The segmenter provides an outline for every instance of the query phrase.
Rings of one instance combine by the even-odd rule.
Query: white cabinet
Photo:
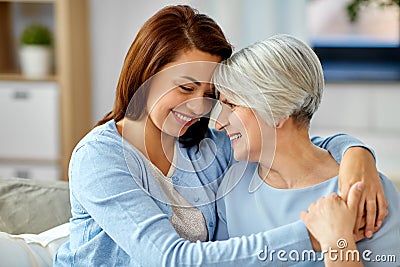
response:
[[[32,178],[46,176],[58,176],[59,179],[68,180],[67,170],[70,157],[74,147],[79,141],[92,127],[90,57],[89,0],[0,0],[0,176],[28,176]],[[50,28],[53,34],[53,58],[54,68],[49,76],[34,80],[22,75],[19,63],[19,37],[25,27],[32,23],[40,23]]]
[[[53,160],[57,160],[59,156],[59,135],[58,131],[59,127],[58,121],[59,119],[58,96],[59,93],[57,84],[50,82],[0,82],[0,121],[1,128],[0,135],[0,158],[23,159],[28,159],[32,158],[36,159]]]
[[[46,174],[50,175],[49,179],[60,179],[59,168],[56,164],[60,159],[59,108],[59,89],[57,83],[53,82],[22,82],[16,81],[12,82],[0,81],[0,159],[0,176],[13,176],[31,178],[47,179]]]

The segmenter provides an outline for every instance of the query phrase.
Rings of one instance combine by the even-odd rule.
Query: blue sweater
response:
[[[221,239],[238,236],[247,235],[253,233],[267,231],[299,220],[300,212],[308,209],[309,205],[321,197],[326,196],[333,192],[339,193],[338,182],[338,177],[334,177],[321,183],[306,188],[296,189],[278,189],[270,186],[262,181],[258,174],[258,164],[241,162],[230,167],[219,189],[218,195],[224,196],[216,202],[220,222],[218,226],[217,236]],[[360,257],[363,261],[365,266],[400,266],[400,197],[393,183],[384,176],[380,174],[386,197],[389,202],[389,213],[382,225],[381,229],[370,239],[364,239],[357,243]],[[297,259],[297,252],[292,252],[292,256],[299,265],[312,266],[324,266],[323,260],[319,260],[318,264],[314,261],[322,258],[319,253],[313,258],[301,258],[302,249]],[[290,260],[291,248],[281,255],[283,260]],[[389,255],[396,255],[397,261],[391,262],[387,261]],[[276,262],[283,262],[274,255],[267,254]],[[383,255],[386,262],[379,262]],[[242,174],[241,178],[238,174]],[[270,250],[275,248],[267,248]]]

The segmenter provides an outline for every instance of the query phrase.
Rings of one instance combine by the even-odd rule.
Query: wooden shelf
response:
[[[45,165],[54,164],[60,164],[60,159],[54,159],[50,160],[33,158],[4,158],[0,159],[0,164],[9,164],[7,163],[15,164],[43,164],[41,165],[47,164]]]
[[[61,179],[68,180],[67,172],[69,160],[73,149],[82,137],[92,128],[91,93],[91,83],[89,15],[89,0],[0,0],[0,81],[25,82],[56,82],[60,91],[57,107],[59,115],[59,125],[60,155],[55,160],[61,171]],[[36,19],[51,29],[53,33],[54,47],[53,55],[54,61],[54,74],[42,79],[31,79],[24,76],[19,72],[18,61],[18,37],[25,26],[31,23],[36,23]],[[35,160],[33,159],[12,159],[12,163],[18,160],[23,162]]]
[[[26,82],[37,81],[44,82],[49,81],[56,82],[57,80],[57,76],[53,75],[44,78],[36,79],[28,78],[25,76],[19,73],[0,73],[0,81],[28,81]]]
[[[8,2],[15,3],[13,2],[18,3],[54,3],[59,0],[1,0],[0,2]]]

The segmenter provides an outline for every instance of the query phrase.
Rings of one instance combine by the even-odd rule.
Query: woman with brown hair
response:
[[[231,162],[232,153],[229,139],[224,133],[208,127],[210,112],[215,93],[210,79],[217,64],[231,55],[232,49],[218,25],[206,15],[198,13],[189,6],[166,6],[145,23],[133,42],[125,59],[117,88],[114,108],[76,147],[71,158],[69,171],[72,213],[69,241],[61,246],[54,259],[55,266],[150,266],[193,265],[200,266],[237,264],[242,266],[260,264],[256,253],[268,243],[274,249],[286,248],[301,249],[311,244],[306,228],[300,221],[272,231],[218,242],[205,242],[213,239],[216,224],[215,197],[220,179]],[[363,146],[358,141],[348,136],[342,136],[329,141],[330,152],[340,157],[349,146]],[[349,186],[361,170],[357,168],[343,182],[344,186]],[[280,240],[280,232],[293,232],[292,240]],[[357,157],[352,163],[362,161],[362,166],[368,166],[369,160]]]

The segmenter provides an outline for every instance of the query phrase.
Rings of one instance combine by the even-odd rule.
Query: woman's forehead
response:
[[[196,61],[192,62],[177,63],[177,62],[168,64],[166,68],[163,69],[158,73],[154,76],[159,78],[168,79],[184,79],[191,82],[196,83],[211,83],[213,74],[216,67],[218,63],[206,61]]]

